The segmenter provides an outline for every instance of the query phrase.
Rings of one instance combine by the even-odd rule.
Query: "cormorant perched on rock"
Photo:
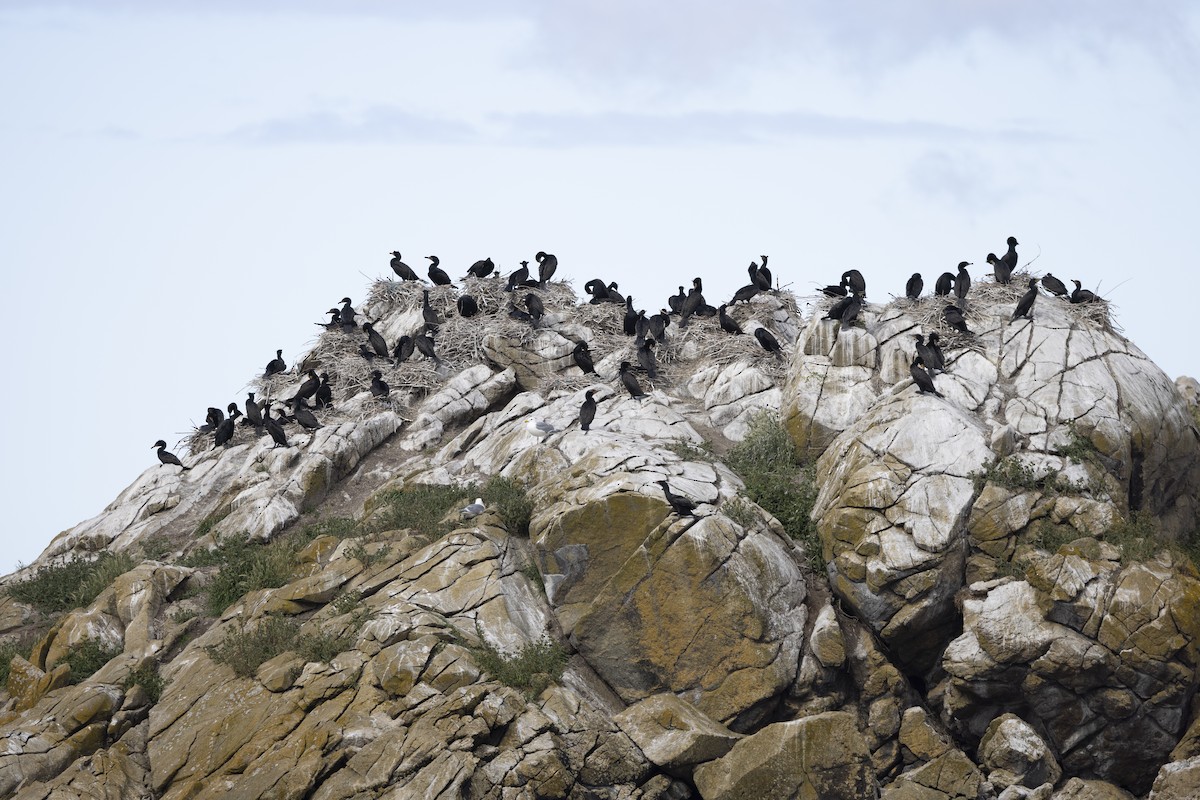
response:
[[[489,257],[483,260],[478,260],[471,265],[468,269],[467,274],[464,278],[469,277],[473,277],[481,279],[492,273],[494,269],[494,264],[491,258]]]
[[[476,499],[472,503],[460,509],[459,513],[461,519],[472,519],[480,515],[487,509],[481,497]]]
[[[840,300],[833,304],[825,315],[824,319],[827,319],[840,321],[847,308],[853,302],[855,295],[851,295]]]
[[[478,314],[479,310],[478,304],[474,297],[469,294],[461,294],[456,301],[456,306],[460,317],[467,318],[471,318]]]
[[[949,272],[943,272],[936,281],[935,286],[935,296],[948,296],[952,291],[955,278],[954,274]]]
[[[160,439],[151,448],[158,448],[157,457],[163,465],[175,465],[181,467],[182,470],[188,470],[191,468],[186,466],[172,453],[165,450],[166,442]]]
[[[906,285],[906,296],[910,299],[915,300],[919,298],[923,290],[924,284],[923,279],[920,273],[913,273]]]
[[[314,370],[310,369],[306,371],[308,377],[297,391],[294,397],[306,400],[313,397],[316,393],[321,383],[320,378]]]
[[[540,327],[541,320],[545,313],[544,306],[540,298],[535,293],[529,292],[525,298],[525,304],[534,328]]]
[[[556,256],[540,251],[534,256],[538,264],[539,287],[544,288],[546,283],[551,279],[557,269],[558,261]]]
[[[315,395],[316,407],[319,409],[331,407],[332,397],[332,390],[329,384],[328,373],[321,373],[321,382]]]
[[[669,311],[665,309],[660,309],[660,313],[653,315],[648,318],[649,325],[647,334],[660,343],[665,341],[667,337],[666,330],[670,323],[670,318]]]
[[[768,255],[761,255],[762,263],[751,277],[751,282],[758,286],[761,291],[770,291],[772,288],[772,276],[770,271],[767,266]]]
[[[1017,267],[1018,257],[1016,247],[1019,243],[1014,237],[1010,236],[1006,241],[1008,248],[1004,256],[999,259],[1004,266],[1009,277]]]
[[[1041,286],[1051,293],[1060,297],[1067,297],[1069,293],[1065,285],[1057,278],[1050,273],[1047,273],[1041,280]]]
[[[668,306],[672,314],[679,315],[682,311],[683,305],[686,300],[686,294],[683,286],[678,286],[678,294],[668,297]]]
[[[608,289],[601,279],[596,278],[588,281],[584,286],[585,292],[591,296],[589,303],[594,305],[599,304],[608,300]]]
[[[374,328],[372,323],[367,322],[362,325],[362,330],[368,334],[368,341],[375,354],[385,358],[389,356],[389,349],[384,338]]]
[[[758,286],[752,283],[738,289],[731,300],[729,304],[735,304],[739,302],[750,302],[748,301],[762,291]]]
[[[995,279],[999,284],[1008,285],[1011,281],[1011,273],[1000,259],[993,253],[987,253],[986,262],[992,266]]]
[[[655,482],[661,486],[666,500],[676,514],[683,516],[694,516],[694,510],[697,504],[693,501],[685,497],[675,494],[671,491],[667,480],[660,480]]]
[[[862,298],[858,292],[854,292],[847,300],[840,318],[842,328],[851,327],[857,319],[861,310]]]
[[[312,431],[323,427],[312,412],[303,398],[296,397],[292,399],[291,404],[293,417],[297,423],[307,430]]]
[[[282,357],[282,349],[276,350],[276,358],[272,359],[266,366],[263,378],[269,378],[274,375],[286,371],[287,366]]]
[[[290,446],[286,439],[286,435],[279,420],[271,417],[269,406],[264,409],[263,420],[264,426],[274,443],[273,448],[281,446],[285,448]]]
[[[1027,317],[1032,320],[1031,311],[1038,294],[1037,286],[1038,282],[1038,278],[1031,278],[1028,283],[1029,289],[1020,299],[1014,311],[1011,321],[1015,321],[1019,317]]]
[[[351,304],[350,297],[346,297],[341,300],[343,306],[339,313],[339,320],[344,331],[349,331],[357,327],[355,319],[356,313]]]
[[[521,266],[507,277],[506,291],[512,292],[515,287],[528,285],[529,281],[529,276],[528,261],[520,261]]]
[[[528,417],[525,423],[526,430],[532,435],[536,437],[540,440],[543,440],[552,434],[557,432],[557,429],[551,424],[545,421],[532,417]]]
[[[914,336],[916,343],[915,348],[916,354],[928,368],[932,369],[937,365],[938,361],[936,353],[932,347],[925,343],[925,338],[923,334],[915,334]]]
[[[413,338],[415,349],[423,355],[435,362],[435,366],[441,366],[441,360],[436,354],[434,341],[430,337],[423,333],[418,333]]]
[[[412,268],[403,262],[399,251],[392,251],[393,258],[390,261],[390,265],[393,270],[400,280],[409,281],[419,281],[420,279]]]
[[[423,290],[422,316],[427,330],[436,331],[442,320],[436,310],[431,307],[429,300],[429,290]]]
[[[597,404],[594,398],[595,390],[590,389],[585,392],[585,398],[580,408],[579,417],[580,427],[585,433],[590,430],[590,427],[595,417],[597,409]]]
[[[623,361],[620,365],[619,372],[622,383],[633,399],[644,399],[646,396],[631,369],[631,364],[627,361]]]
[[[962,310],[954,304],[947,304],[943,311],[943,315],[947,323],[951,326],[962,332],[971,333],[967,326]]]
[[[780,345],[771,332],[764,327],[757,327],[754,332],[754,336],[761,346],[767,351],[771,353],[777,358],[782,358]]]
[[[249,392],[244,405],[246,422],[256,427],[262,427],[263,420],[260,408],[255,398],[255,392]]]
[[[452,282],[445,270],[440,268],[440,259],[434,255],[425,257],[431,261],[428,270],[428,274],[431,281],[436,285],[442,286],[451,285]]]
[[[856,269],[852,269],[842,273],[842,281],[851,292],[865,296],[865,280],[860,272]]]
[[[623,330],[626,335],[636,335],[636,326],[638,318],[638,313],[634,308],[634,297],[631,295],[625,298],[625,302],[626,308],[623,320]]]
[[[966,267],[972,264],[969,262],[960,262],[958,266],[958,271],[955,280],[955,293],[960,302],[965,304],[965,300],[970,289],[972,281]]]
[[[944,397],[941,393],[936,390],[931,376],[923,367],[923,358],[919,355],[915,355],[910,367],[910,373],[916,385],[921,393],[931,393],[939,397]]]
[[[1089,290],[1081,288],[1081,281],[1072,279],[1072,283],[1075,283],[1075,288],[1070,295],[1070,303],[1081,303],[1096,302],[1099,298],[1095,293]]]
[[[848,293],[846,281],[844,280],[838,284],[826,286],[821,289],[822,294],[831,297],[846,297]]]
[[[585,374],[597,374],[592,360],[588,344],[586,341],[581,340],[576,344],[572,354],[574,362],[581,370]]]
[[[940,334],[936,331],[929,333],[928,346],[932,352],[935,360],[931,363],[927,363],[928,368],[932,369],[936,368],[938,371],[945,372],[945,356],[939,344]]]
[[[235,430],[236,421],[237,417],[242,415],[235,402],[228,405],[229,416],[221,422],[215,430],[214,435],[214,448],[225,445],[232,440]]]
[[[726,311],[728,305],[722,304],[718,309],[718,316],[720,327],[725,331],[731,334],[739,335],[744,332],[736,321],[729,317]]]
[[[368,347],[367,343],[360,343],[358,349],[359,355],[363,357],[369,363],[373,363],[375,356],[374,351]]]
[[[392,357],[397,365],[411,357],[415,349],[415,344],[412,337],[407,335],[402,335],[398,341],[392,353]]]
[[[373,370],[371,373],[370,391],[373,397],[380,398],[388,398],[390,391],[390,387],[382,378],[382,374],[380,370]]]
[[[652,338],[646,338],[637,350],[637,358],[640,366],[646,373],[650,380],[657,380],[657,365],[654,352],[655,342]]]

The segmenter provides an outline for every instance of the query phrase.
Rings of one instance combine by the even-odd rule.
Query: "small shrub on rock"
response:
[[[478,628],[480,644],[472,649],[479,667],[501,683],[524,692],[527,697],[534,698],[550,685],[559,681],[568,660],[568,655],[563,645],[545,636],[534,642],[526,643],[514,656],[503,653],[487,642]]]
[[[292,648],[296,640],[299,627],[295,621],[279,616],[268,616],[251,629],[243,625],[227,628],[221,641],[217,644],[204,648],[213,661],[230,666],[238,677],[251,677],[261,664]]]
[[[121,654],[122,650],[119,646],[110,645],[100,639],[86,639],[73,647],[64,660],[70,667],[69,682],[73,684],[79,683],[92,675],[112,659]]]
[[[31,578],[6,587],[7,593],[16,601],[27,604],[44,613],[59,613],[88,605],[120,575],[134,567],[133,558],[127,554],[102,552],[96,559],[74,558],[63,562],[39,567]]]

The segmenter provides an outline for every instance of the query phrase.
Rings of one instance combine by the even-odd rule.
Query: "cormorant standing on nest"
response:
[[[725,331],[731,334],[740,335],[743,331],[738,323],[727,315],[727,305],[723,304],[718,309],[718,316],[720,327]]]
[[[151,448],[158,448],[157,456],[160,462],[164,465],[175,465],[181,467],[182,470],[188,470],[191,468],[186,466],[172,453],[165,450],[166,446],[165,441],[160,439]]]
[[[558,261],[556,256],[540,251],[534,256],[539,266],[538,271],[539,278],[538,283],[539,287],[544,288],[547,282],[549,282],[557,269]]]
[[[686,300],[686,294],[683,286],[679,286],[677,295],[670,296],[668,299],[668,306],[671,312],[677,315],[681,313],[684,304]]]
[[[599,304],[608,300],[608,291],[606,286],[601,279],[590,279],[584,286],[585,292],[591,296],[589,303],[594,305]]]
[[[417,333],[413,338],[415,349],[423,355],[435,362],[435,366],[441,366],[441,360],[436,354],[434,341],[428,335],[421,333]]]
[[[494,269],[494,264],[491,258],[475,261],[468,270],[467,275],[463,277],[473,277],[481,279],[492,273]]]
[[[442,321],[440,316],[430,304],[429,299],[430,290],[423,290],[422,316],[427,330],[436,331]]]
[[[1028,283],[1029,289],[1020,299],[1014,311],[1011,321],[1015,321],[1019,317],[1027,317],[1032,320],[1031,311],[1038,294],[1037,286],[1038,282],[1038,278],[1031,278]]]
[[[263,424],[263,420],[259,405],[255,399],[255,392],[249,392],[247,400],[245,402],[245,416],[247,423],[260,428]]]
[[[390,387],[382,378],[382,374],[380,370],[374,370],[371,374],[370,392],[374,398],[387,398],[390,392]]]
[[[580,408],[579,417],[580,427],[585,433],[590,430],[590,427],[595,417],[597,409],[597,404],[593,397],[595,393],[595,389],[590,389],[585,392],[585,399]]]
[[[327,330],[337,330],[341,329],[340,312],[338,308],[331,308],[327,313],[331,315],[331,319],[325,323],[316,323],[317,325],[326,329]]]
[[[270,407],[268,406],[264,411],[263,420],[265,428],[274,442],[273,449],[280,446],[289,447],[285,433],[279,421],[270,416]]]
[[[293,417],[297,423],[307,430],[312,431],[323,427],[314,415],[308,406],[304,398],[297,397],[292,399],[291,404]]]
[[[369,342],[376,355],[385,358],[389,356],[389,349],[384,338],[374,329],[373,324],[368,322],[362,325],[362,329],[367,333]]]
[[[1041,286],[1051,293],[1060,297],[1067,297],[1069,293],[1065,285],[1057,278],[1050,273],[1047,273],[1041,280]]]
[[[906,295],[909,299],[916,300],[919,298],[923,290],[924,284],[923,279],[920,273],[913,273],[906,285]]]
[[[952,291],[955,278],[953,273],[947,272],[943,272],[936,281],[935,288],[935,296],[948,296]]]
[[[676,514],[683,516],[694,516],[694,510],[697,504],[693,501],[685,497],[674,494],[669,488],[669,484],[667,480],[660,480],[655,482],[661,486],[666,500]]]
[[[739,302],[747,302],[761,291],[759,287],[752,283],[738,289],[729,304],[735,304]]]
[[[276,357],[267,363],[263,377],[265,379],[269,378],[274,375],[286,371],[287,367],[285,362],[282,357],[282,349],[276,350]]]
[[[962,310],[953,304],[947,304],[943,311],[943,315],[947,323],[958,330],[965,333],[971,333],[967,326]]]
[[[995,279],[1000,284],[1006,285],[1010,283],[1011,279],[1011,275],[1003,263],[994,253],[987,253],[986,262],[992,266]]]
[[[315,402],[318,409],[331,407],[332,397],[332,390],[329,384],[328,373],[321,373],[321,382],[315,394]]]
[[[443,286],[452,284],[451,280],[446,272],[439,267],[440,259],[434,255],[425,257],[431,261],[428,270],[428,274],[431,281],[436,285]]]
[[[691,316],[705,303],[702,291],[702,282],[701,278],[697,277],[693,279],[693,287],[689,292],[682,306],[680,314],[681,315],[680,328],[685,328]]]
[[[390,266],[401,281],[418,281],[420,280],[415,271],[401,260],[401,255],[399,251],[392,251],[393,258],[390,261]]]
[[[357,327],[355,319],[356,313],[351,304],[350,297],[346,297],[341,300],[343,306],[339,313],[339,320],[344,331],[349,331]]]
[[[970,289],[972,282],[966,268],[971,262],[959,262],[957,275],[955,278],[955,293],[960,302],[965,305],[965,300]]]
[[[860,294],[856,292],[847,299],[846,306],[842,312],[841,319],[841,328],[851,327],[857,319],[861,309],[861,302],[862,298]]]
[[[597,374],[592,360],[588,344],[586,341],[581,340],[576,344],[572,354],[574,361],[584,374]]]
[[[616,304],[622,304],[625,302],[625,298],[618,290],[618,284],[615,282],[610,282],[606,288],[608,302]]]
[[[530,291],[525,298],[525,304],[534,328],[540,327],[541,321],[545,313],[543,304],[539,297]]]
[[[846,297],[848,293],[847,288],[846,281],[843,279],[839,284],[826,286],[821,289],[822,294],[831,297]]]
[[[633,399],[644,399],[646,395],[631,370],[631,364],[627,361],[622,361],[619,370],[622,383]]]
[[[232,440],[235,430],[236,421],[237,417],[241,415],[236,403],[230,403],[228,407],[229,416],[219,424],[214,433],[214,448],[225,445]]]
[[[642,369],[646,372],[649,380],[657,380],[657,366],[654,352],[655,342],[653,339],[645,339],[643,343],[638,347],[637,354],[638,362]]]
[[[660,343],[665,341],[667,337],[666,330],[670,323],[669,312],[665,309],[660,309],[660,313],[653,315],[648,318],[649,325],[648,334]]]
[[[856,293],[865,296],[865,280],[860,272],[856,269],[851,269],[842,274],[842,281],[851,293]]]
[[[1006,241],[1008,248],[1004,256],[999,259],[1004,266],[1009,277],[1017,267],[1018,257],[1016,247],[1019,243],[1015,237],[1009,236]]]
[[[320,378],[314,370],[310,369],[306,371],[308,377],[296,393],[295,397],[307,400],[315,395],[321,383]]]
[[[411,357],[415,349],[415,345],[411,336],[403,335],[398,341],[393,351],[392,356],[396,364],[401,363]]]
[[[213,407],[208,407],[206,414],[206,423],[198,428],[199,432],[204,433],[212,432],[223,422],[225,417],[224,412],[217,408]]]
[[[921,393],[931,393],[939,397],[944,397],[941,393],[936,390],[931,376],[923,367],[924,362],[920,355],[915,355],[910,367],[910,373],[916,385]]]
[[[530,281],[530,275],[528,267],[529,261],[520,261],[521,266],[509,276],[506,286],[506,291],[512,292],[517,286],[528,286],[537,284]]]
[[[376,354],[370,349],[368,347],[366,343],[360,343],[358,351],[361,356],[369,363],[373,363]]]
[[[650,325],[649,321],[646,317],[646,312],[639,309],[635,323],[635,344],[640,347],[644,341],[649,332]]]
[[[762,265],[758,267],[751,279],[754,284],[762,291],[769,291],[772,287],[772,276],[770,271],[767,266],[768,255],[761,255]]]
[[[1096,294],[1089,290],[1081,288],[1081,281],[1072,279],[1072,281],[1075,285],[1075,289],[1070,296],[1070,302],[1074,304],[1079,303],[1086,303],[1098,301],[1098,298]]]
[[[478,304],[474,297],[468,294],[462,294],[457,298],[456,305],[460,317],[466,318],[470,318],[478,314],[479,310]]]
[[[626,335],[636,335],[636,325],[638,317],[638,312],[633,308],[634,300],[632,295],[625,297],[625,302],[626,308],[623,320],[623,330]]]
[[[827,319],[841,321],[842,317],[846,310],[854,300],[857,295],[851,295],[840,300],[831,306],[823,319]]]
[[[755,338],[764,349],[773,354],[777,359],[782,359],[781,350],[779,343],[769,330],[764,327],[755,328],[754,334]]]

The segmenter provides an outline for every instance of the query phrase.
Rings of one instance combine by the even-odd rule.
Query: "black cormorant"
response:
[[[646,395],[631,370],[631,364],[627,361],[623,361],[620,365],[619,372],[622,383],[633,399],[644,399]]]
[[[407,335],[402,335],[398,341],[393,351],[392,355],[396,364],[401,363],[411,357],[415,349],[415,345],[412,337]]]
[[[467,318],[471,318],[478,314],[479,310],[478,304],[474,297],[469,294],[461,294],[456,301],[456,306],[460,317]]]
[[[865,280],[860,272],[854,268],[843,273],[841,277],[843,282],[850,292],[859,294],[865,296]]]
[[[654,352],[655,342],[651,337],[644,340],[637,350],[637,358],[640,366],[646,373],[650,380],[657,380],[657,365]]]
[[[410,281],[419,281],[420,279],[412,269],[401,260],[401,255],[399,251],[392,251],[393,258],[390,261],[390,265],[394,272],[401,280]]]
[[[966,268],[972,262],[960,262],[958,266],[958,271],[955,280],[955,293],[960,302],[964,303],[971,286],[971,279]]]
[[[754,336],[761,346],[767,351],[771,353],[777,358],[782,359],[781,348],[778,342],[771,332],[764,327],[757,327],[754,332]]]
[[[535,256],[538,266],[539,286],[544,288],[546,283],[551,279],[557,269],[558,261],[556,256],[540,251]]]
[[[263,423],[260,407],[255,399],[255,393],[250,391],[244,405],[246,422],[257,427],[261,427]]]
[[[1018,257],[1016,247],[1019,243],[1015,237],[1009,236],[1006,241],[1008,248],[1004,256],[999,259],[1004,266],[1009,277],[1017,267]]]
[[[321,383],[315,395],[316,408],[330,408],[332,399],[332,390],[329,384],[328,373],[321,373]]]
[[[1069,296],[1069,292],[1064,284],[1057,278],[1050,273],[1047,273],[1041,280],[1041,286],[1054,295],[1061,297]]]
[[[916,343],[915,348],[916,354],[928,368],[933,369],[938,363],[938,359],[934,348],[930,345],[925,343],[925,338],[923,334],[915,334],[914,336]]]
[[[935,288],[935,295],[940,296],[948,296],[952,291],[955,278],[953,273],[947,272],[943,272],[936,281]]]
[[[625,302],[625,298],[618,290],[618,284],[615,282],[610,282],[606,288],[608,302],[616,304],[622,304]]]
[[[235,402],[228,405],[229,416],[221,422],[214,432],[214,448],[225,445],[232,440],[235,430],[236,420],[241,414]]]
[[[436,285],[443,286],[452,284],[451,280],[446,272],[439,267],[440,259],[434,255],[425,257],[431,261],[428,270],[428,274],[431,281]]]
[[[830,285],[826,286],[821,289],[822,294],[831,297],[846,297],[848,293],[846,282],[844,280],[836,285]]]
[[[756,284],[761,291],[768,291],[772,289],[772,276],[770,271],[767,266],[768,255],[761,255],[762,264],[751,278],[752,283]]]
[[[931,369],[936,368],[938,371],[945,372],[945,356],[939,344],[940,334],[936,331],[929,333],[928,342],[928,346],[931,350],[935,360],[927,365]]]
[[[326,329],[327,330],[339,330],[342,326],[340,320],[340,311],[336,308],[331,308],[327,313],[331,315],[331,319],[327,322],[323,323],[316,323],[317,325]]]
[[[166,444],[164,440],[158,440],[151,448],[158,448],[157,457],[163,465],[175,465],[181,467],[182,470],[188,470],[191,468],[186,466],[172,453],[165,450]]]
[[[525,298],[525,304],[533,325],[535,328],[540,326],[541,320],[545,313],[543,302],[535,293],[529,292]]]
[[[607,301],[608,297],[608,291],[606,286],[601,279],[596,278],[588,281],[584,286],[585,292],[591,296],[589,303],[595,305]]]
[[[591,356],[588,343],[582,340],[576,344],[572,354],[574,362],[581,370],[585,374],[597,374]]]
[[[758,286],[752,283],[738,289],[731,300],[729,304],[735,304],[739,302],[750,302],[748,301],[762,291]]]
[[[285,433],[280,422],[270,416],[270,407],[264,408],[263,421],[266,430],[274,442],[272,448],[282,446],[286,448],[290,446],[287,441]]]
[[[428,358],[433,360],[436,366],[440,366],[442,360],[436,355],[434,340],[423,333],[418,333],[413,338],[415,349]]]
[[[910,373],[914,382],[921,393],[931,393],[939,397],[944,397],[941,393],[936,390],[931,376],[922,366],[924,362],[920,355],[915,355],[910,367]]]
[[[1037,286],[1038,282],[1038,278],[1031,278],[1028,283],[1029,289],[1020,299],[1014,311],[1011,321],[1015,321],[1019,317],[1027,317],[1032,320],[1031,311],[1038,294]]]
[[[660,343],[665,341],[667,337],[666,329],[670,323],[670,318],[669,311],[665,309],[660,309],[660,313],[648,317],[649,326],[647,334]]]
[[[282,349],[276,350],[276,357],[268,362],[263,377],[265,379],[277,374],[284,372],[287,368],[286,364],[282,357]]]
[[[827,319],[840,321],[846,310],[854,300],[855,294],[840,300],[833,304],[825,315],[824,319]]]
[[[358,326],[355,320],[356,312],[351,305],[351,300],[348,296],[341,300],[343,306],[339,313],[339,321],[344,331],[348,331],[353,329]]]
[[[840,319],[842,328],[851,327],[857,319],[861,310],[862,302],[862,298],[860,294],[855,291],[847,300],[846,305],[842,312]]]
[[[374,351],[368,347],[366,343],[360,343],[358,350],[360,356],[372,364],[375,357]]]
[[[206,433],[214,431],[225,419],[225,414],[221,409],[213,407],[208,407],[206,414],[206,423],[198,428],[199,432]]]
[[[683,303],[680,314],[681,315],[680,328],[685,328],[690,317],[696,313],[700,306],[706,304],[702,292],[702,283],[701,278],[697,277],[693,279],[693,288],[689,291],[687,296]]]
[[[319,422],[303,398],[297,397],[292,399],[291,404],[293,417],[297,423],[307,430],[311,431],[323,427]]]
[[[632,295],[625,297],[625,304],[626,308],[623,320],[623,330],[626,335],[636,335],[636,326],[638,318],[638,313],[634,308],[634,299]]]
[[[668,306],[672,314],[679,315],[682,311],[683,305],[686,300],[686,294],[683,286],[678,286],[678,294],[668,297]]]
[[[390,387],[382,378],[382,374],[380,370],[375,370],[371,372],[370,391],[373,397],[380,398],[387,398],[390,392]]]
[[[368,341],[375,354],[385,358],[389,356],[389,349],[384,338],[374,328],[373,323],[363,323],[362,328],[368,335]]]
[[[913,273],[906,285],[906,296],[910,299],[915,300],[919,298],[923,290],[924,284],[923,279],[920,273]]]
[[[307,400],[315,395],[321,383],[320,378],[314,370],[310,369],[306,371],[308,377],[297,391],[295,397]]]
[[[429,290],[423,290],[422,315],[427,331],[436,331],[442,320],[436,310],[431,307],[429,300]]]
[[[635,322],[635,344],[641,346],[649,332],[650,325],[649,321],[646,317],[646,312],[643,310],[638,310]]]
[[[1098,300],[1097,294],[1089,290],[1081,288],[1081,281],[1072,279],[1072,283],[1074,283],[1076,288],[1070,295],[1070,302],[1074,304],[1077,303],[1086,303]]]
[[[718,309],[718,316],[720,327],[728,333],[738,335],[743,333],[743,331],[738,323],[727,315],[727,305],[723,304]]]
[[[675,494],[671,491],[667,480],[660,480],[655,482],[661,486],[666,500],[674,512],[681,516],[694,516],[694,510],[697,504],[693,501],[685,497]]]
[[[947,323],[951,326],[962,332],[968,333],[972,332],[968,329],[962,309],[953,304],[947,304],[943,311],[943,315]]]
[[[596,390],[590,389],[585,392],[585,398],[580,408],[579,417],[580,427],[585,433],[590,430],[590,427],[595,417],[597,409],[597,404],[593,397]]]
[[[492,273],[494,269],[494,264],[491,258],[475,261],[468,269],[467,274],[464,278],[468,277],[483,278]]]
[[[995,279],[997,283],[1006,285],[1011,282],[1011,273],[1000,259],[993,253],[987,253],[986,262],[992,266]]]

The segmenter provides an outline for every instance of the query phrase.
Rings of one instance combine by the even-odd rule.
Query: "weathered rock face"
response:
[[[485,313],[470,321],[453,315],[454,289],[433,288],[429,299],[442,317],[439,358],[387,368],[391,400],[369,397],[355,334],[331,331],[301,363],[335,373],[341,392],[316,433],[287,429],[296,447],[274,449],[242,428],[232,447],[188,457],[193,470],[149,469],[102,514],[59,536],[43,558],[102,549],[177,554],[236,537],[270,541],[310,511],[380,522],[393,489],[510,478],[533,504],[528,536],[508,530],[498,508],[464,522],[447,506],[454,531],[390,529],[353,541],[328,532],[302,546],[286,585],[246,593],[216,618],[197,615],[215,568],[173,566],[173,556],[141,560],[88,605],[49,620],[7,596],[0,597],[0,633],[36,630],[36,642],[13,659],[0,705],[0,794],[30,800],[67,798],[513,798],[855,797],[901,800],[1132,797],[1126,790],[1191,798],[1200,769],[1200,723],[1191,715],[1200,657],[1200,578],[1181,556],[1133,557],[1151,521],[1169,538],[1188,530],[1200,483],[1200,447],[1185,399],[1141,354],[1098,321],[1099,312],[1042,299],[1032,321],[1007,322],[1019,291],[983,283],[967,312],[974,338],[942,332],[949,365],[934,381],[945,398],[917,394],[909,377],[913,333],[937,328],[937,301],[864,307],[859,328],[821,320],[822,299],[803,316],[790,296],[765,293],[729,309],[746,331],[765,324],[792,354],[769,357],[752,336],[726,336],[711,318],[671,325],[659,346],[660,378],[639,375],[649,397],[638,402],[611,378],[622,360],[637,361],[617,304],[575,307],[565,284],[538,290],[548,309],[537,329],[511,318],[502,282],[467,280]],[[782,409],[789,432],[814,461],[818,493],[813,513],[828,578],[810,571],[818,554],[753,502],[718,454],[747,436],[755,413]],[[382,282],[362,308],[390,341],[421,328],[420,286]],[[280,623],[296,638],[241,676],[214,654],[227,642]],[[523,692],[488,653],[511,655],[551,646],[567,663],[560,678],[538,671]],[[105,643],[121,653],[80,683],[67,662],[85,639]],[[261,396],[290,397],[300,377],[283,375],[261,386]],[[583,375],[570,352],[588,341],[600,375]],[[587,388],[600,405],[589,433],[576,420]],[[692,515],[673,512],[657,481],[697,504]],[[142,683],[156,664],[165,682],[159,697]],[[555,429],[543,438],[528,431],[531,416]]]

